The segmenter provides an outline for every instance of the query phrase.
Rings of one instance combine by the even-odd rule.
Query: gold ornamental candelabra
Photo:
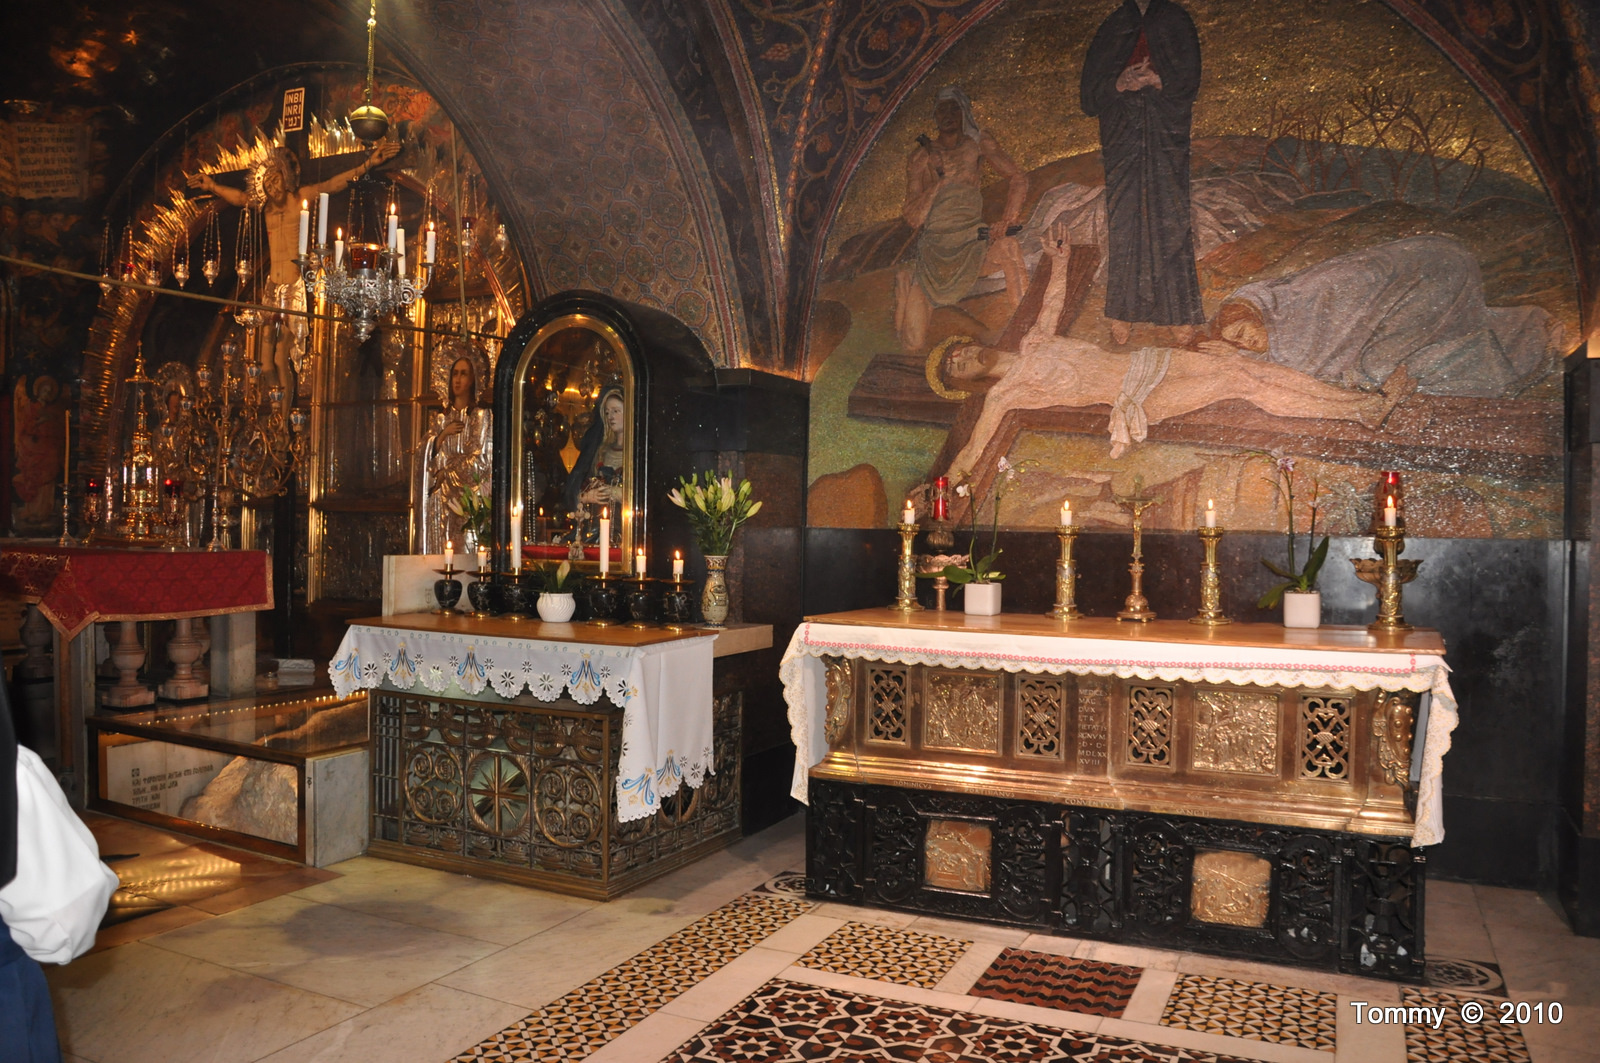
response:
[[[1220,568],[1217,558],[1217,547],[1226,531],[1222,528],[1200,527],[1197,532],[1205,551],[1201,580],[1201,609],[1189,622],[1196,624],[1219,625],[1231,623],[1232,619],[1224,614],[1221,608],[1220,577]]]
[[[263,368],[256,355],[256,329],[261,323],[253,317],[239,322],[247,331],[243,352],[231,338],[220,345],[215,366],[203,365],[195,371],[196,395],[182,399],[177,417],[162,428],[161,448],[166,467],[186,473],[185,491],[193,501],[210,494],[213,508],[213,535],[206,548],[213,550],[229,549],[231,509],[237,499],[269,498],[283,493],[295,471],[305,465],[307,416],[300,408],[285,409],[286,388],[281,384],[263,388],[261,379]]]
[[[1057,619],[1068,620],[1080,618],[1082,614],[1075,605],[1076,567],[1073,557],[1073,550],[1078,532],[1076,524],[1058,527],[1057,533],[1060,543],[1060,554],[1056,567],[1056,596],[1054,605],[1047,615]]]
[[[1399,558],[1405,547],[1405,532],[1403,527],[1379,527],[1373,532],[1374,542],[1383,557],[1376,559],[1351,559],[1359,579],[1375,586],[1379,609],[1377,620],[1367,626],[1370,634],[1404,633],[1413,630],[1413,626],[1405,622],[1402,605],[1402,587],[1416,578],[1422,560],[1403,560]]]
[[[913,554],[913,540],[919,530],[919,524],[902,522],[896,526],[902,541],[902,546],[898,569],[898,589],[894,609],[907,613],[924,610],[923,606],[916,600],[916,575],[915,562]]]

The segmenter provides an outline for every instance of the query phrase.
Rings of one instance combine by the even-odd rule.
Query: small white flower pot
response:
[[[1290,591],[1283,594],[1283,623],[1286,628],[1316,628],[1320,626],[1321,618],[1321,599],[1320,592],[1294,592]]]
[[[967,614],[989,616],[998,615],[1001,611],[1001,596],[1002,584],[995,582],[989,583],[969,583],[965,585],[964,596],[964,610]]]
[[[576,609],[575,595],[571,592],[545,592],[540,594],[536,604],[537,611],[541,620],[548,622],[562,623],[570,621]]]

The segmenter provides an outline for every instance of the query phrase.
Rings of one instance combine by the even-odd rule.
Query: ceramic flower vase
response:
[[[981,583],[974,583],[965,584],[964,595],[964,610],[968,615],[997,616],[1001,611],[1001,596],[1002,584],[997,582]]]
[[[729,598],[725,578],[727,555],[706,555],[707,577],[702,593],[701,608],[707,627],[723,627],[729,612]]]
[[[571,592],[542,592],[537,600],[536,607],[540,619],[546,622],[563,623],[570,621],[575,611],[576,606],[575,595]]]
[[[1320,626],[1321,618],[1321,601],[1320,592],[1300,592],[1286,591],[1283,595],[1283,623],[1286,628],[1316,628]]]

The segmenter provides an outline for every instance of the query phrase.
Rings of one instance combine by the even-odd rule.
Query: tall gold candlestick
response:
[[[1142,593],[1142,576],[1144,569],[1142,561],[1142,513],[1162,499],[1142,496],[1143,482],[1141,477],[1134,477],[1134,493],[1129,496],[1113,496],[1115,503],[1128,507],[1133,515],[1133,540],[1132,561],[1129,567],[1132,578],[1132,591],[1125,600],[1125,609],[1118,612],[1117,619],[1146,622],[1156,619],[1157,614],[1149,608],[1148,600]]]
[[[1402,606],[1402,586],[1416,579],[1421,560],[1400,560],[1398,555],[1404,552],[1405,530],[1399,527],[1380,527],[1373,532],[1375,544],[1383,555],[1381,559],[1352,559],[1359,579],[1376,586],[1379,610],[1377,619],[1367,627],[1371,634],[1401,633],[1413,630],[1413,626],[1405,622]]]
[[[898,591],[894,609],[903,612],[921,611],[925,608],[916,600],[915,569],[913,554],[913,539],[920,529],[918,524],[902,522],[896,526],[902,540],[902,548],[898,570]]]
[[[1058,527],[1057,533],[1060,543],[1060,555],[1056,568],[1056,598],[1054,607],[1046,614],[1057,619],[1068,620],[1079,618],[1083,615],[1076,607],[1075,601],[1076,569],[1072,554],[1079,528],[1074,525]]]
[[[1193,624],[1219,625],[1231,623],[1232,619],[1222,612],[1220,593],[1220,569],[1216,555],[1217,547],[1226,530],[1221,528],[1201,527],[1196,531],[1205,548],[1205,558],[1202,570],[1200,611],[1189,620]]]

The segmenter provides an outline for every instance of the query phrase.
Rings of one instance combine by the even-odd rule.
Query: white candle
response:
[[[477,550],[478,571],[481,573],[487,569],[489,552],[487,547],[480,545]]]
[[[427,226],[425,245],[425,256],[424,260],[425,264],[431,265],[435,263],[436,243],[436,236],[435,223],[431,220]]]
[[[916,520],[916,516],[914,504],[908,499],[905,503],[904,509],[902,515],[902,523],[907,524],[913,524]]]
[[[453,545],[453,541],[447,540],[444,551],[446,568],[452,567],[453,557],[454,552]]]
[[[319,248],[325,248],[327,244],[327,222],[329,211],[329,194],[325,192],[319,194],[318,209],[318,217],[317,244]]]
[[[609,505],[603,509],[599,524],[599,570],[602,575],[608,574],[610,561],[609,550],[611,535],[611,523]]]
[[[1214,507],[1214,500],[1208,499],[1207,507],[1204,517],[1205,528],[1216,528],[1216,515]]]
[[[511,519],[511,535],[512,569],[514,574],[520,574],[522,563],[522,505],[518,503],[512,506]]]
[[[308,247],[310,216],[308,202],[303,199],[299,215],[298,244],[298,254],[302,257],[306,255]]]
[[[342,234],[342,228],[338,228],[336,232],[334,263],[336,269],[341,267],[345,249],[345,244]]]
[[[1063,500],[1060,511],[1060,525],[1063,527],[1070,527],[1073,523],[1073,518],[1070,500]]]
[[[674,580],[681,580],[684,575],[684,562],[682,558],[680,550],[675,550],[672,571]]]
[[[398,223],[397,209],[395,204],[391,203],[388,217],[387,230],[387,247],[391,250],[395,248]]]
[[[401,227],[396,229],[395,242],[398,276],[406,276],[406,262],[405,229]]]
[[[1397,527],[1397,513],[1394,498],[1391,494],[1388,496],[1386,505],[1384,511],[1384,524],[1386,528],[1393,528]]]
[[[642,577],[646,575],[646,554],[644,549],[642,547],[636,551],[636,564],[635,569],[638,576]]]

